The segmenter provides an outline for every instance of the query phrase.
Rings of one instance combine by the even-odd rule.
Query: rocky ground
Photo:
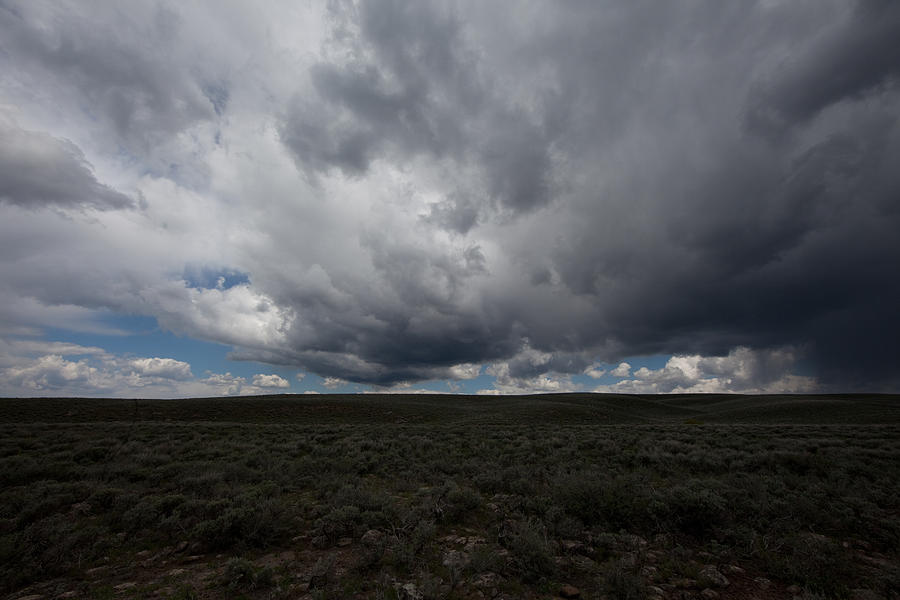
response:
[[[824,597],[784,581],[774,581],[750,566],[741,566],[723,554],[675,546],[665,534],[650,540],[631,534],[604,534],[598,537],[586,531],[579,539],[568,539],[554,545],[554,572],[561,576],[523,584],[510,551],[497,539],[512,524],[502,521],[488,532],[467,528],[451,530],[437,538],[428,552],[440,558],[440,564],[423,567],[414,577],[396,577],[380,567],[392,563],[391,531],[369,530],[357,539],[342,537],[332,546],[323,537],[296,536],[289,548],[244,558],[202,553],[200,544],[183,541],[155,552],[137,551],[126,561],[110,562],[86,569],[76,577],[62,577],[32,585],[6,598],[18,600],[43,600],[77,598],[209,599],[214,598],[290,599],[351,598],[395,598],[399,600],[425,600],[433,598],[485,600],[572,598],[645,598],[649,600],[727,599],[744,600],[810,600]],[[873,551],[863,539],[843,542],[852,551],[857,568],[875,572],[898,568],[889,557]],[[874,590],[856,587],[846,596],[852,600],[877,600],[885,597]]]

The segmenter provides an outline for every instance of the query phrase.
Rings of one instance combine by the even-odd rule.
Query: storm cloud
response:
[[[0,122],[1,333],[10,339],[59,325],[87,329],[100,314],[150,315],[167,331],[230,345],[232,359],[295,367],[324,378],[383,386],[475,378],[483,365],[498,391],[571,390],[571,376],[623,373],[618,390],[886,390],[900,386],[900,235],[900,8],[881,1],[530,3],[376,1],[264,6],[141,2],[127,12],[113,4],[0,2],[0,100],[9,119]],[[38,366],[15,363],[19,379],[34,370],[97,379],[109,368],[51,356]],[[674,354],[671,364],[657,369],[616,369],[625,357]],[[140,372],[192,377],[189,364],[153,357]],[[234,286],[204,286],[184,275],[195,272],[243,274]],[[243,389],[287,385],[278,375],[261,375]]]

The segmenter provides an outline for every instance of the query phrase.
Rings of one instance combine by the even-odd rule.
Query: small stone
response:
[[[44,596],[39,594],[32,594],[34,595],[29,595],[20,597],[16,600],[43,600]]]
[[[573,566],[577,569],[588,572],[595,570],[597,567],[597,562],[585,556],[579,555],[573,555],[570,560]]]
[[[753,580],[760,588],[764,590],[768,589],[771,585],[771,580],[763,577],[758,577]]]
[[[676,588],[685,589],[689,589],[697,587],[697,584],[696,580],[687,578],[674,579],[672,583]]]
[[[152,552],[148,550],[143,550],[136,553],[134,557],[142,559],[150,557],[151,556]]]
[[[56,599],[60,600],[64,600],[72,598],[78,598],[78,594],[75,590],[71,590],[62,593],[55,597]]]
[[[444,553],[442,560],[442,565],[450,569],[458,569],[460,570],[466,567],[470,562],[470,558],[466,553],[455,550],[449,550]]]
[[[652,595],[660,596],[664,596],[665,595],[665,591],[662,587],[656,586],[648,586],[647,591]]]
[[[384,534],[380,531],[374,529],[370,529],[362,536],[360,540],[363,545],[367,547],[373,547],[378,546],[382,542],[384,538]]]
[[[168,572],[168,576],[172,577],[176,577],[181,575],[187,571],[184,569],[178,568],[174,568],[176,569],[173,569]]]
[[[584,544],[578,541],[574,540],[562,540],[560,543],[562,550],[568,553],[577,553],[583,551],[584,547]]]
[[[725,571],[730,574],[741,574],[746,573],[744,569],[736,565],[728,565],[724,567]]]
[[[719,598],[719,594],[715,591],[709,588],[705,588],[700,592],[700,596],[706,600],[715,600]]]
[[[114,586],[114,589],[118,591],[123,591],[131,589],[137,587],[137,582],[125,582]]]
[[[188,549],[189,545],[189,542],[185,541],[180,541],[174,548],[174,552],[179,553],[183,552]]]
[[[205,557],[201,555],[191,555],[183,557],[183,562],[195,562],[200,560]]]
[[[109,570],[109,566],[99,566],[85,570],[85,574],[90,577],[94,577],[100,575]]]
[[[724,587],[729,585],[729,581],[714,565],[707,565],[700,570],[699,575],[699,579],[705,583],[714,585],[720,587]]]
[[[572,585],[566,584],[560,587],[559,594],[562,598],[570,599],[579,598],[580,596],[580,590]]]
[[[415,584],[410,582],[399,587],[398,592],[399,600],[423,600],[423,595],[417,588]]]
[[[640,572],[643,577],[647,579],[653,579],[657,575],[658,571],[656,567],[648,565],[644,565],[646,566],[641,567]]]
[[[352,539],[348,537],[344,537],[339,539],[337,545],[340,547],[348,547],[348,546],[352,545]]]
[[[799,586],[795,585],[791,585],[786,588],[786,591],[791,594],[796,595],[800,594],[802,590]]]
[[[479,588],[496,588],[502,583],[503,579],[497,574],[493,572],[487,572],[479,575],[472,581],[472,586]]]
[[[465,539],[464,545],[467,552],[472,552],[476,546],[485,544],[486,540],[482,537],[476,536],[470,536]]]

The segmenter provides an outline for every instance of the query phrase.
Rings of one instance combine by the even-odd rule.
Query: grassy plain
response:
[[[0,399],[0,596],[57,598],[550,598],[578,592],[580,598],[869,598],[900,598],[900,397],[883,395],[807,396],[676,395],[638,396],[566,394],[519,397],[419,396],[279,396],[178,400]]]

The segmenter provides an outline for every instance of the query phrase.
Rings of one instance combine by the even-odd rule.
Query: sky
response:
[[[450,2],[382,0],[317,2],[0,0],[0,396],[174,397],[274,393],[438,391],[490,394],[575,391],[628,393],[900,391],[900,3],[884,0],[687,0]]]

